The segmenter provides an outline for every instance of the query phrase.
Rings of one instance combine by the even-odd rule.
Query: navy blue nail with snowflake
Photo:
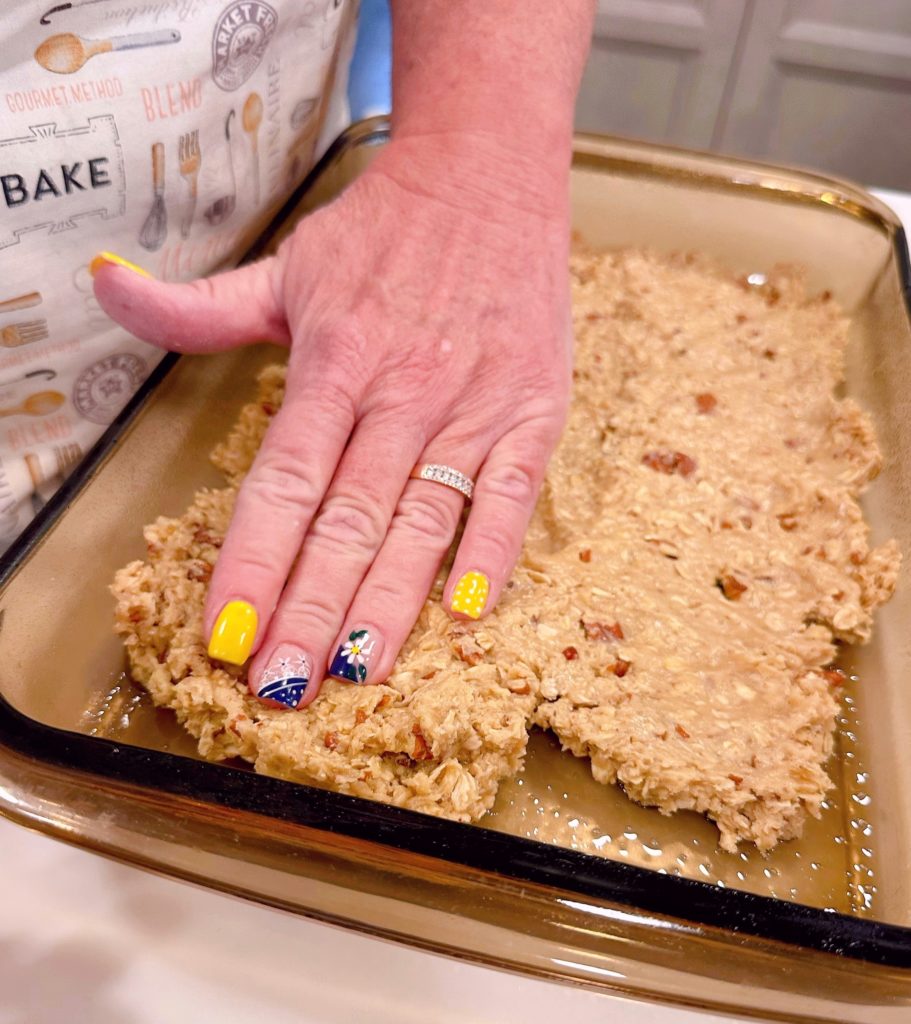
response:
[[[256,690],[257,696],[263,699],[274,701],[295,710],[302,701],[312,673],[312,666],[309,657],[290,645],[282,645],[273,655],[263,673]]]
[[[376,641],[368,628],[354,629],[343,644],[339,646],[330,666],[329,673],[334,677],[361,684],[366,682],[370,662],[374,654]]]

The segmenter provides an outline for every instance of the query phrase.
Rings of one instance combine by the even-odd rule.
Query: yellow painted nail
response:
[[[103,265],[113,265],[123,267],[135,273],[148,278],[153,277],[150,273],[141,267],[115,254],[108,251],[101,251],[92,260],[89,265],[90,272],[93,277]]]
[[[208,657],[236,665],[242,665],[249,657],[255,637],[258,621],[257,613],[254,607],[246,601],[235,600],[227,603],[220,612],[213,629],[208,648]]]
[[[474,571],[469,571],[460,578],[452,594],[451,605],[451,611],[462,613],[473,619],[478,619],[482,613],[489,594],[489,580],[485,574]]]

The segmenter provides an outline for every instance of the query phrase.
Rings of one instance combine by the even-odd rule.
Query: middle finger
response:
[[[353,597],[383,543],[398,502],[423,443],[413,428],[392,428],[389,424],[367,416],[360,422],[340,462],[325,499],[304,540],[299,557],[248,674],[251,692],[261,699],[292,708],[306,707],[317,695],[324,674],[326,654],[338,632]]]

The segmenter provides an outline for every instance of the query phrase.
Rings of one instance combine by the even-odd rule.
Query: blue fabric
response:
[[[391,107],[391,24],[388,0],[362,0],[359,19],[357,40],[349,78],[349,97],[352,119],[356,120],[374,115],[390,113]]]

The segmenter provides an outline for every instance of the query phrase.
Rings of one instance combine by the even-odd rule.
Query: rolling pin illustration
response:
[[[149,251],[156,251],[162,246],[167,234],[167,212],[164,200],[165,176],[165,156],[163,143],[157,142],[152,145],[153,204],[139,235],[139,243]]]
[[[90,58],[102,53],[177,43],[182,38],[177,30],[164,30],[124,36],[117,36],[102,40],[94,40],[84,39],[72,33],[62,33],[50,37],[40,44],[34,54],[36,61],[47,70],[60,74],[76,73]]]
[[[42,296],[40,292],[34,291],[29,293],[17,296],[6,300],[0,301],[0,313],[16,311],[32,307],[41,304],[42,300]]]
[[[41,391],[28,396],[20,405],[6,408],[0,408],[0,417],[19,415],[44,416],[56,411],[65,401],[65,396],[57,391]]]

